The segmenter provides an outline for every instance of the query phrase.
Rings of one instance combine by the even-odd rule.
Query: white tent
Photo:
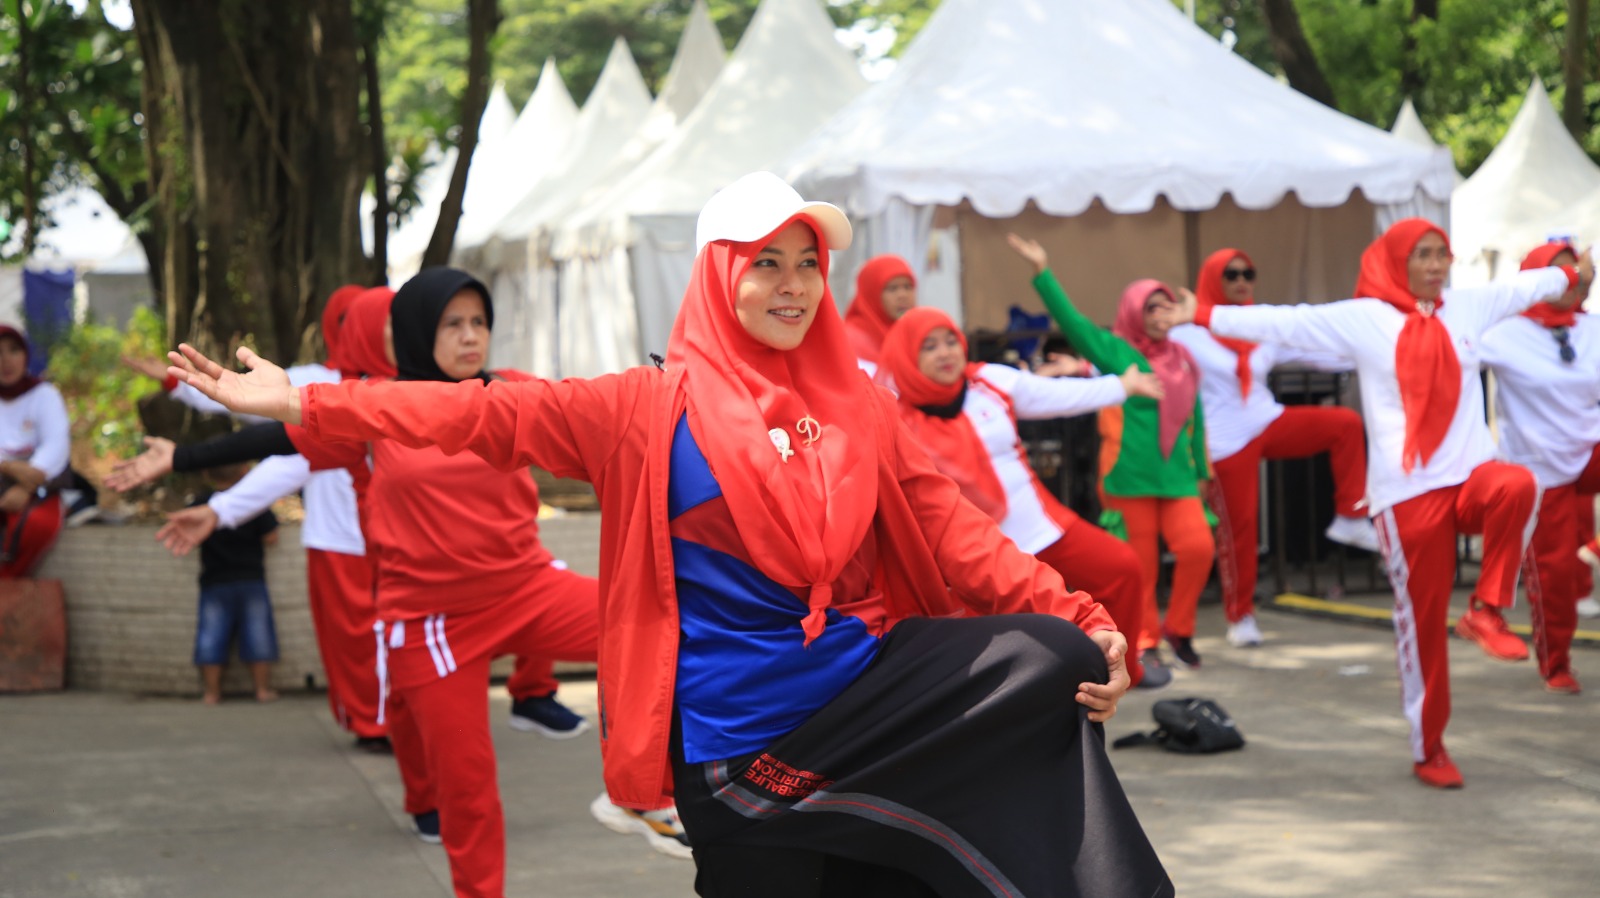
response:
[[[1535,78],[1504,137],[1474,174],[1457,189],[1452,201],[1451,240],[1456,259],[1451,282],[1457,286],[1477,286],[1518,268],[1522,254],[1555,235],[1570,235],[1585,243],[1600,236],[1600,217],[1596,217],[1593,195],[1600,193],[1600,171],[1566,130],[1541,82]]]
[[[866,86],[854,57],[835,37],[833,24],[817,0],[764,0],[720,75],[679,128],[604,197],[564,223],[572,252],[593,264],[610,264],[615,275],[609,290],[593,290],[581,298],[581,315],[619,334],[637,315],[639,340],[636,344],[614,339],[611,351],[597,356],[606,371],[641,362],[644,352],[664,352],[669,330],[689,279],[694,255],[694,224],[700,208],[716,190],[751,171],[769,168]],[[587,370],[562,368],[562,375],[598,373],[599,368]]]
[[[416,273],[433,232],[443,200],[446,195],[458,155],[458,148],[452,147],[441,153],[437,147],[430,147],[423,160],[431,165],[418,179],[417,190],[420,203],[409,218],[390,234],[387,250],[391,283],[399,283]],[[506,93],[503,82],[496,82],[480,117],[475,163],[469,170],[468,184],[463,199],[463,211],[481,199],[490,179],[479,176],[477,161],[493,155],[495,145],[509,134],[517,118],[517,114]]]
[[[549,264],[542,227],[551,211],[562,207],[570,189],[581,189],[602,173],[649,111],[652,99],[624,39],[616,38],[603,70],[578,117],[564,149],[537,180],[511,196],[507,211],[482,235],[463,235],[458,241],[458,263],[487,280],[498,299],[492,353],[494,365],[548,373],[557,372],[556,271]]]
[[[1451,189],[1448,154],[1415,147],[1304,97],[1223,48],[1165,0],[944,0],[891,75],[855,100],[793,154],[783,172],[808,196],[837,201],[866,222],[864,252],[899,252],[915,263],[923,255],[934,208],[959,221],[966,326],[1003,328],[1009,304],[1030,300],[1024,265],[1003,246],[1004,232],[1021,228],[1045,241],[1069,290],[1104,321],[1122,286],[1139,275],[1189,283],[1205,253],[1226,244],[1251,250],[1262,267],[1264,294],[1316,300],[1345,295],[1354,279],[1356,257],[1374,229],[1374,206],[1423,198],[1446,203]],[[875,230],[895,239],[875,241]]]

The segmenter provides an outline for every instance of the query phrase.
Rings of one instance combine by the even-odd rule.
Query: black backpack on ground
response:
[[[1116,740],[1112,746],[1117,749],[1154,744],[1174,752],[1190,754],[1211,753],[1241,748],[1245,743],[1244,737],[1226,711],[1210,699],[1189,697],[1187,698],[1159,700],[1152,705],[1152,714],[1159,728],[1149,733],[1135,733]]]

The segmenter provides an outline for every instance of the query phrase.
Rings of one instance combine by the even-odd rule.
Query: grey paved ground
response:
[[[1457,709],[1447,742],[1467,778],[1466,790],[1443,794],[1418,785],[1410,775],[1388,632],[1374,627],[1270,611],[1261,616],[1270,644],[1258,650],[1233,650],[1222,642],[1219,610],[1208,606],[1201,615],[1204,667],[1158,695],[1133,694],[1107,729],[1109,737],[1151,727],[1147,706],[1157,697],[1196,694],[1216,698],[1236,717],[1251,743],[1243,751],[1194,759],[1149,748],[1117,752],[1116,764],[1151,836],[1184,896],[1587,896],[1600,894],[1600,722],[1595,696],[1546,695],[1531,666],[1491,662],[1466,643],[1452,643]],[[0,898],[197,898],[201,896],[443,896],[450,890],[442,850],[410,837],[390,761],[352,752],[318,696],[294,696],[269,707],[238,700],[213,709],[192,702],[69,692],[61,695],[0,697]],[[651,853],[638,838],[613,835],[590,820],[586,806],[600,788],[593,738],[558,744],[505,727],[506,699],[498,690],[493,709],[508,823],[510,896],[691,896],[692,866]],[[1600,695],[1600,649],[1579,649],[1575,665]],[[563,695],[581,710],[593,710],[593,684],[566,684]]]

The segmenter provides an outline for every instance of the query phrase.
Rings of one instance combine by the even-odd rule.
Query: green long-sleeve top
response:
[[[1169,456],[1163,458],[1160,448],[1160,418],[1158,401],[1143,397],[1130,397],[1121,408],[1101,411],[1101,472],[1103,492],[1113,496],[1174,498],[1198,496],[1198,480],[1209,478],[1203,414],[1197,390],[1194,411],[1182,429]],[[1089,320],[1072,303],[1052,272],[1047,269],[1034,278],[1033,285],[1066,338],[1102,373],[1120,374],[1131,364],[1148,373],[1154,370],[1146,357],[1126,341]]]

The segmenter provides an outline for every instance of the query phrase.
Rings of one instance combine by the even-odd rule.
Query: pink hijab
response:
[[[1193,413],[1198,387],[1199,370],[1187,349],[1170,339],[1154,340],[1146,334],[1144,326],[1144,305],[1154,293],[1164,293],[1175,300],[1177,295],[1165,283],[1152,279],[1142,279],[1132,283],[1123,291],[1112,330],[1114,334],[1126,341],[1145,357],[1163,385],[1164,397],[1159,401],[1161,451],[1163,458],[1169,457],[1183,426]]]

